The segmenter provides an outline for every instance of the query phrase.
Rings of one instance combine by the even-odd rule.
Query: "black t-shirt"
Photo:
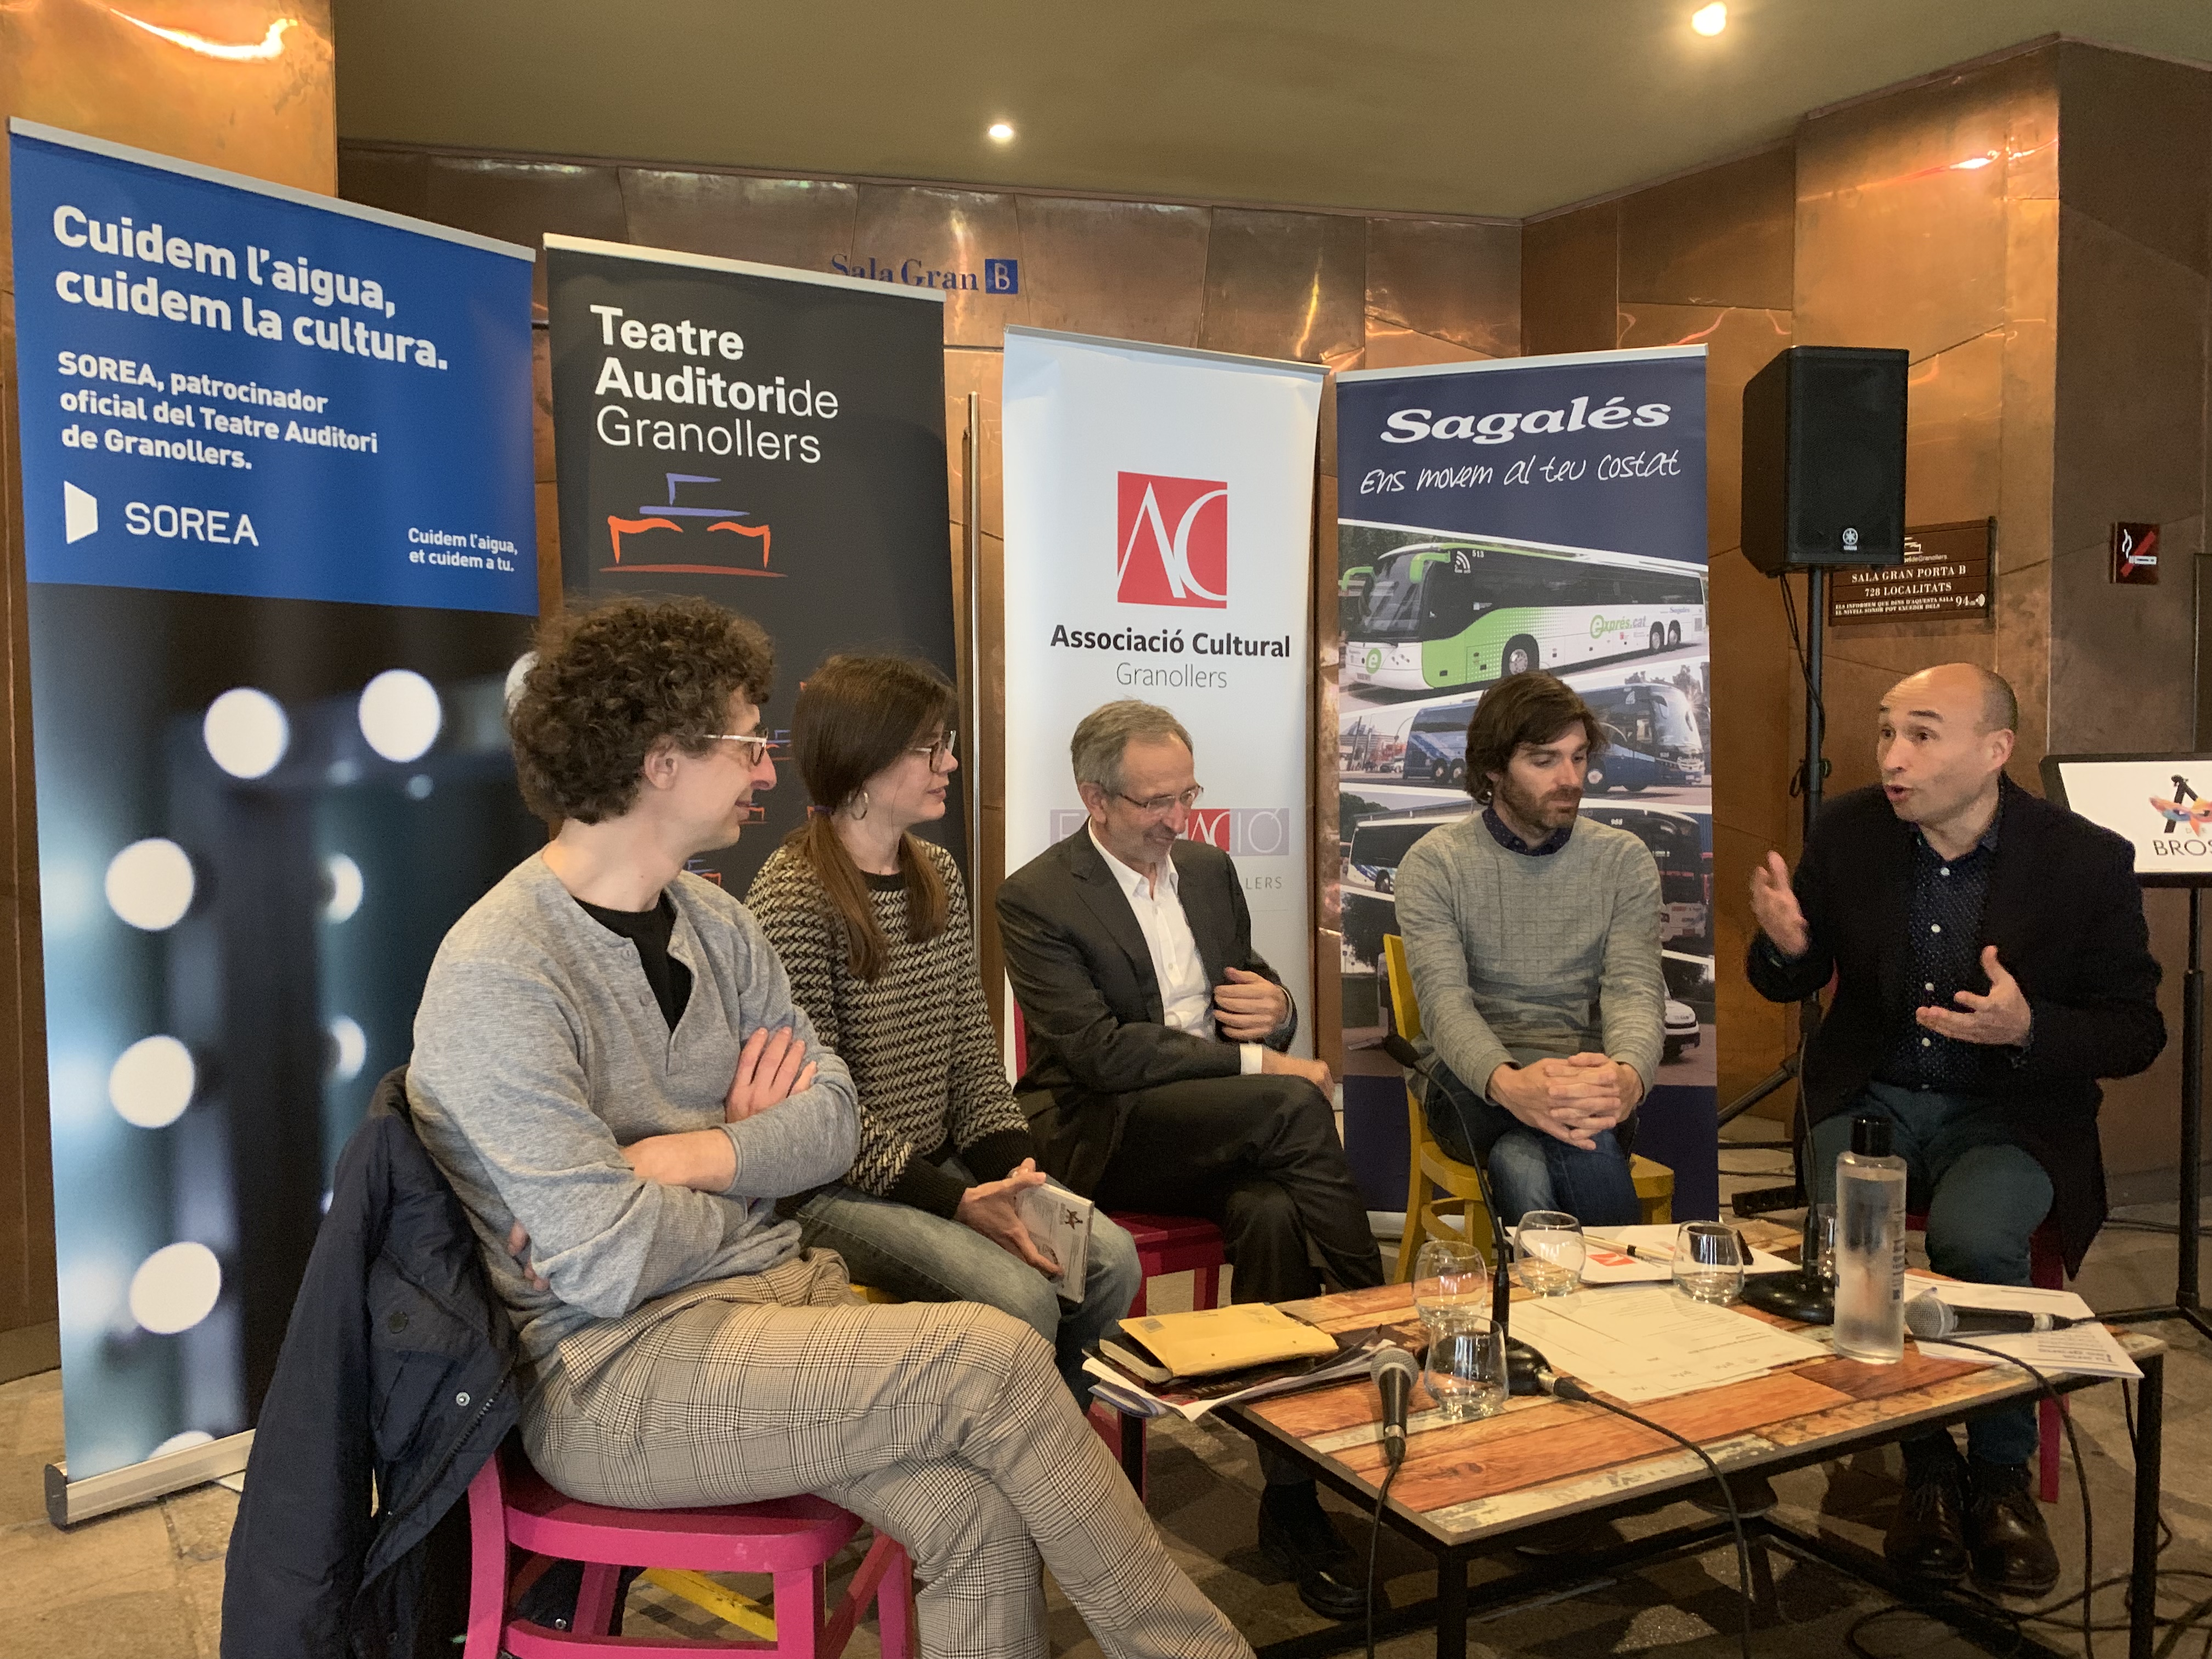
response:
[[[676,916],[672,902],[665,890],[653,908],[640,912],[608,908],[576,900],[582,908],[605,928],[632,941],[646,975],[672,1033],[676,1028],[687,1005],[693,984],[692,970],[668,952]]]

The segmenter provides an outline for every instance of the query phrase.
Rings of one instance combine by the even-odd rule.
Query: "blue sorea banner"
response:
[[[68,1482],[209,1443],[219,1460],[254,1421],[344,1147],[381,1073],[404,1062],[426,967],[453,921],[544,836],[519,799],[502,724],[505,691],[537,611],[528,251],[17,121],[10,139],[31,693]]]
[[[28,580],[532,614],[537,610],[527,312],[532,264],[522,250],[259,185],[16,121],[10,124],[14,249]]]

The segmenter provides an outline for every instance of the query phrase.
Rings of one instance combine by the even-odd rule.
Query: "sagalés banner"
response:
[[[1663,898],[1662,964],[1668,988],[1663,1063],[1645,1108],[1638,1150],[1676,1169],[1678,1215],[1715,1213],[1715,1004],[1704,346],[1691,346],[1346,373],[1338,380],[1340,668],[1337,691],[1346,1041],[1357,1047],[1378,1024],[1376,975],[1382,935],[1395,931],[1395,872],[1415,839],[1474,810],[1467,789],[1467,724],[1485,690],[1509,674],[1542,668],[1580,692],[1607,728],[1607,745],[1589,769],[1582,815],[1637,834],[1657,862]]]
[[[799,683],[830,654],[887,651],[926,659],[957,681],[945,435],[942,293],[850,278],[556,235],[547,237],[552,380],[564,586],[572,601],[607,594],[703,595],[752,617],[774,638],[779,668],[763,726],[786,738]],[[753,822],[736,845],[692,866],[739,896],[785,833],[804,820],[808,800],[787,750],[779,750],[779,787],[754,800]],[[967,864],[967,832],[957,789],[945,819],[925,831]],[[959,757],[972,764],[975,733],[961,733]]]
[[[218,1461],[258,1411],[342,1148],[381,1072],[406,1060],[416,996],[442,933],[544,835],[517,798],[501,725],[503,686],[536,615],[528,250],[17,120],[9,137],[28,621],[68,1482],[209,1443]]]
[[[1309,604],[1316,441],[1324,370],[1316,366],[1015,328],[1006,329],[1004,387],[1006,860],[1011,872],[1086,823],[1068,754],[1074,726],[1100,704],[1132,697],[1167,707],[1192,734],[1202,798],[1185,832],[1231,854],[1246,892],[1255,946],[1298,1000],[1300,1053],[1312,1053],[1311,908],[1309,881],[1310,637]]]

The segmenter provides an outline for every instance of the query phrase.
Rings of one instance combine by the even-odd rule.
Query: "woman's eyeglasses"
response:
[[[939,739],[927,744],[913,745],[907,751],[926,755],[933,769],[941,767],[944,758],[954,754],[957,734],[955,730],[947,728]]]

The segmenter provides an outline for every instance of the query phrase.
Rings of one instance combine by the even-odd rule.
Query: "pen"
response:
[[[1614,1240],[1594,1235],[1586,1235],[1587,1242],[1605,1249],[1616,1251],[1638,1260],[1663,1264],[1672,1261],[1672,1252],[1661,1247],[1638,1246],[1624,1241]]]

